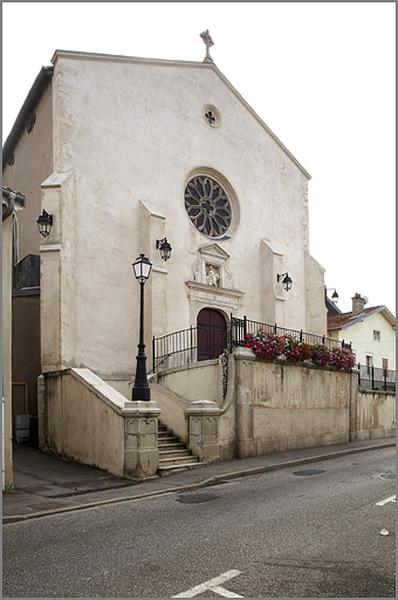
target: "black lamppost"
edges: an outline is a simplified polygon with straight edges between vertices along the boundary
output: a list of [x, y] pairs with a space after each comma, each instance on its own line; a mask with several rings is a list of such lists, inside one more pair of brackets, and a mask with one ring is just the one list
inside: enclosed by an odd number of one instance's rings
[[150, 276], [152, 265], [148, 258], [144, 254], [140, 254], [136, 261], [132, 264], [133, 272], [140, 285], [140, 320], [139, 339], [137, 361], [136, 373], [134, 385], [132, 392], [132, 401], [144, 400], [145, 401], [150, 401], [150, 389], [148, 383], [146, 369], [146, 362], [144, 338], [144, 285]]

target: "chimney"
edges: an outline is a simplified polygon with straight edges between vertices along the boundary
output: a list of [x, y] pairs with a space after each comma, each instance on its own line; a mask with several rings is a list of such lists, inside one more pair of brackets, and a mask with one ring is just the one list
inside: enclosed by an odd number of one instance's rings
[[357, 314], [363, 311], [364, 310], [367, 299], [362, 297], [359, 293], [355, 293], [355, 297], [352, 297], [352, 312], [353, 314]]

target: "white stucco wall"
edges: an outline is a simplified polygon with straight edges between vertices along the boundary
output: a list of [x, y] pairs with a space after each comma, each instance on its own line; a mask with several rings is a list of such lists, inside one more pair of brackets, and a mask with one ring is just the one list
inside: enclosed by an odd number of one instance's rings
[[220, 383], [221, 385], [218, 359], [211, 361], [205, 361], [190, 365], [186, 368], [177, 369], [172, 369], [161, 374], [159, 380], [161, 384], [176, 394], [183, 397], [189, 401], [194, 401], [204, 399], [219, 403], [221, 394]]
[[[87, 366], [105, 378], [116, 379], [130, 374], [135, 361], [137, 339], [138, 285], [131, 275], [131, 264], [141, 251], [146, 253], [154, 264], [152, 276], [145, 288], [147, 345], [151, 334], [160, 335], [195, 324], [198, 310], [208, 304], [218, 307], [219, 297], [209, 298], [189, 289], [184, 282], [194, 280], [193, 268], [198, 259], [198, 249], [214, 241], [196, 231], [185, 212], [184, 191], [187, 180], [195, 169], [206, 167], [226, 178], [238, 198], [240, 219], [231, 238], [217, 243], [229, 256], [226, 263], [231, 277], [227, 286], [241, 291], [244, 295], [235, 298], [234, 314], [264, 321], [269, 313], [264, 305], [265, 295], [284, 308], [277, 312], [279, 324], [298, 329], [311, 327], [322, 328], [322, 317], [317, 320], [315, 303], [310, 303], [311, 319], [306, 314], [308, 286], [306, 280], [306, 258], [308, 254], [308, 222], [307, 177], [226, 84], [210, 65], [200, 63], [174, 64], [128, 59], [75, 56], [58, 53], [55, 63], [53, 94], [54, 126], [54, 167], [56, 172], [69, 174], [74, 182], [75, 226], [68, 237], [73, 250], [74, 318], [70, 321], [75, 330], [73, 349], [63, 343], [61, 365]], [[276, 287], [275, 274], [263, 261], [263, 240], [278, 252], [278, 270], [289, 271], [295, 285], [288, 294]], [[220, 128], [210, 128], [201, 113], [207, 103], [215, 104], [223, 121]], [[167, 234], [173, 248], [172, 257], [167, 263], [161, 262], [154, 240]], [[72, 266], [61, 262], [69, 274]], [[318, 309], [324, 311], [323, 294]], [[220, 305], [227, 315], [231, 309]], [[323, 282], [319, 271], [319, 290]]]

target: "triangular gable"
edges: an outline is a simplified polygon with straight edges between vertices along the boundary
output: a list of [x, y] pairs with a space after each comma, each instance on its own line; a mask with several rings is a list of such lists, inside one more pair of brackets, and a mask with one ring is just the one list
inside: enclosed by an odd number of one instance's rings
[[230, 255], [217, 243], [212, 243], [214, 244], [208, 244], [199, 248], [200, 255], [204, 255], [223, 259], [225, 260], [229, 258]]
[[91, 60], [101, 60], [118, 61], [169, 66], [193, 67], [198, 68], [212, 69], [216, 75], [220, 78], [238, 100], [251, 114], [255, 119], [266, 131], [293, 163], [297, 166], [307, 179], [311, 179], [311, 176], [280, 140], [265, 123], [234, 87], [213, 62], [204, 62], [177, 60], [142, 58], [126, 56], [63, 50], [57, 49], [52, 57], [51, 62], [55, 65], [58, 57], [62, 57]]

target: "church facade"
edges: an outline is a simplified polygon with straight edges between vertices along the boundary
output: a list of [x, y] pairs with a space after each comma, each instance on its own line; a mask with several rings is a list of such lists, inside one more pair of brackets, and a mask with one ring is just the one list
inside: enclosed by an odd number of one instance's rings
[[[50, 67], [45, 68], [34, 84], [5, 147], [4, 182], [27, 195], [29, 209], [20, 215], [20, 256], [40, 254], [40, 324], [42, 373], [49, 374], [72, 368], [87, 368], [122, 391], [134, 372], [138, 338], [139, 288], [130, 266], [142, 252], [153, 263], [152, 274], [145, 286], [145, 328], [147, 352], [151, 359], [151, 338], [203, 324], [222, 331], [230, 315], [322, 335], [326, 335], [326, 310], [324, 298], [324, 270], [309, 252], [308, 193], [309, 174], [209, 59], [202, 62], [157, 60], [56, 50]], [[50, 236], [40, 240], [35, 221], [44, 208], [54, 218]], [[166, 237], [172, 248], [170, 260], [163, 261], [156, 246]], [[197, 348], [196, 360], [213, 359], [214, 348]], [[281, 276], [287, 273], [293, 282], [290, 291], [284, 289]], [[215, 343], [222, 350], [226, 333]]]
[[[54, 228], [41, 247], [42, 279], [42, 364], [44, 371], [80, 365], [88, 366], [108, 381], [131, 375], [136, 347], [138, 304], [138, 286], [131, 273], [131, 263], [142, 252], [153, 262], [152, 276], [146, 287], [146, 328], [148, 339], [196, 325], [201, 309], [215, 310], [224, 317], [246, 315], [252, 319], [322, 335], [326, 333], [323, 270], [308, 252], [308, 174], [212, 64], [145, 60], [57, 51], [53, 59], [53, 172], [42, 184], [42, 207], [53, 215]], [[162, 261], [155, 243], [166, 236], [173, 248], [170, 260]], [[277, 275], [288, 272], [294, 282], [291, 291], [285, 292]]]

